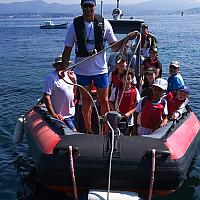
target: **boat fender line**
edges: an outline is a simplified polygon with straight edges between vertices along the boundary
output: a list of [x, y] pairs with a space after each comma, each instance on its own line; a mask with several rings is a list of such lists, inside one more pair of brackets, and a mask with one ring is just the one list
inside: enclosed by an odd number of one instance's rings
[[21, 143], [24, 135], [24, 116], [20, 116], [22, 117], [18, 118], [15, 128], [13, 138], [13, 143], [16, 144]]
[[[110, 196], [110, 187], [111, 177], [112, 165], [112, 161], [114, 149], [114, 141], [115, 143], [114, 139], [115, 131], [111, 124], [110, 123], [108, 119], [107, 122], [107, 123], [109, 127], [111, 130], [112, 137], [111, 144], [111, 148], [109, 162], [109, 168], [108, 181], [107, 196], [107, 200], [109, 200]], [[110, 113], [106, 113], [105, 116], [107, 119], [107, 115]], [[120, 134], [120, 130], [118, 129], [119, 134]]]
[[[13, 136], [13, 143], [16, 144], [21, 143], [23, 139], [24, 133], [24, 124], [26, 115], [32, 111], [32, 110], [36, 108], [36, 106], [32, 107], [30, 107], [32, 108], [28, 110], [25, 114], [18, 118], [15, 128]], [[38, 100], [36, 105], [40, 104], [40, 101], [42, 100]]]
[[73, 185], [74, 199], [77, 200], [78, 200], [77, 188], [75, 174], [74, 169], [73, 154], [73, 150], [72, 146], [69, 146], [69, 153], [70, 165], [70, 169], [72, 180]]
[[150, 184], [149, 191], [148, 200], [151, 200], [152, 198], [153, 187], [155, 175], [155, 171], [156, 157], [156, 150], [154, 149], [152, 149], [152, 168], [151, 175]]
[[[77, 66], [83, 63], [97, 55], [102, 53], [107, 50], [113, 47], [116, 43], [112, 43], [114, 44], [109, 45], [105, 48], [98, 52], [92, 55], [87, 57], [79, 62], [72, 65], [65, 70], [66, 71], [70, 69], [72, 70]], [[123, 42], [123, 49], [126, 45], [126, 44], [130, 39], [130, 34], [127, 34], [124, 38], [116, 42]], [[139, 46], [141, 39], [141, 33], [139, 31], [135, 31], [130, 33], [135, 33], [137, 38], [139, 35], [139, 40], [137, 45], [135, 49], [135, 53], [136, 51]], [[131, 61], [132, 63], [132, 60]]]

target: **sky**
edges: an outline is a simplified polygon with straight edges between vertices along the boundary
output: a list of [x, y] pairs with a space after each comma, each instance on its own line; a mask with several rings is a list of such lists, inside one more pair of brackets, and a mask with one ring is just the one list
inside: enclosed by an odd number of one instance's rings
[[[80, 0], [42, 0], [48, 3], [54, 3], [69, 4], [79, 4], [80, 2]], [[120, 4], [128, 4], [133, 3], [131, 4], [138, 3], [147, 1], [149, 0], [119, 0]], [[19, 2], [23, 2], [32, 1], [30, 0], [0, 0], [0, 3], [4, 3]], [[106, 4], [116, 4], [117, 0], [103, 0], [103, 3]], [[98, 5], [99, 4], [101, 3], [101, 0], [96, 0]], [[200, 3], [200, 0], [194, 0], [199, 3]], [[177, 1], [175, 0], [174, 0], [175, 2]], [[189, 1], [191, 0], [187, 0]]]
[[[80, 2], [80, 0], [44, 0], [45, 2], [49, 3], [53, 3], [57, 2], [55, 3], [70, 4], [79, 4]], [[137, 3], [147, 1], [145, 0], [120, 0], [120, 2], [119, 0], [120, 4], [133, 3]], [[0, 3], [4, 3], [19, 2], [23, 2], [30, 1], [32, 0], [0, 0]], [[103, 3], [106, 4], [116, 4], [117, 1], [115, 0], [104, 0]], [[101, 0], [97, 0], [97, 4], [100, 4]]]

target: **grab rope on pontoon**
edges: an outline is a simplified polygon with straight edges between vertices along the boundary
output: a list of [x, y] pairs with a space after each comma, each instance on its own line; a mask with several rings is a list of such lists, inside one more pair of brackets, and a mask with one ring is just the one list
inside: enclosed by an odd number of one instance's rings
[[155, 176], [155, 171], [156, 157], [156, 150], [154, 149], [152, 149], [151, 153], [152, 151], [152, 166], [151, 177], [150, 182], [149, 193], [148, 200], [151, 200], [152, 199], [153, 187]]
[[77, 200], [78, 200], [77, 187], [76, 182], [74, 169], [73, 156], [73, 150], [72, 146], [67, 147], [69, 148], [69, 155], [70, 167], [70, 171], [72, 179], [73, 187], [74, 199]]

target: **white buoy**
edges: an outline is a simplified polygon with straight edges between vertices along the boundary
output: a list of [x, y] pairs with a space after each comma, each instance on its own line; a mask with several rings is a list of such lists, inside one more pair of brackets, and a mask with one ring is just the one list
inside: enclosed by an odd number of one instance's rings
[[13, 138], [13, 142], [17, 144], [18, 143], [22, 142], [23, 137], [24, 133], [24, 120], [23, 116], [19, 118], [18, 118], [15, 128]]
[[[138, 194], [134, 192], [126, 191], [110, 191], [109, 196], [109, 200], [142, 200], [139, 196], [138, 198]], [[89, 190], [88, 196], [88, 200], [107, 200], [107, 191], [105, 190]]]

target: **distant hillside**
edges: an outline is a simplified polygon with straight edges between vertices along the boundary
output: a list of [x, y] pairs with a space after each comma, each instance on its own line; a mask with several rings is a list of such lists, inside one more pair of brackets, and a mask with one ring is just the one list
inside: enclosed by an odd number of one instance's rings
[[200, 7], [195, 8], [189, 9], [184, 11], [185, 14], [200, 14]]
[[200, 3], [196, 3], [198, 2], [195, 0], [166, 0], [168, 1], [160, 0], [149, 0], [149, 1], [136, 4], [135, 3], [135, 7], [136, 9], [151, 10], [177, 10], [188, 9], [196, 7], [199, 5], [200, 7]]
[[[81, 13], [80, 5], [78, 4], [63, 4], [53, 3], [49, 4], [41, 0], [35, 0], [31, 1], [25, 2], [10, 3], [6, 4], [0, 3], [0, 14], [5, 14], [28, 13], [70, 13], [74, 15], [77, 15]], [[195, 7], [200, 6], [200, 4], [197, 4], [195, 0], [169, 0], [165, 1], [157, 0], [151, 0], [142, 3], [126, 5], [120, 4], [120, 7], [125, 15], [134, 15], [141, 14], [139, 15], [146, 14], [144, 15], [153, 14], [172, 13], [178, 10], [182, 10], [189, 9]], [[107, 14], [111, 14], [112, 10], [117, 6], [114, 4], [104, 4], [104, 13]], [[100, 5], [97, 5], [97, 13], [100, 13]], [[198, 9], [194, 12], [199, 12]]]
[[0, 3], [0, 14], [17, 13], [59, 13], [57, 12], [62, 13], [71, 12], [75, 14], [81, 11], [79, 5], [70, 5], [54, 3], [49, 4], [41, 0], [34, 0], [36, 1], [20, 2], [5, 4]]

